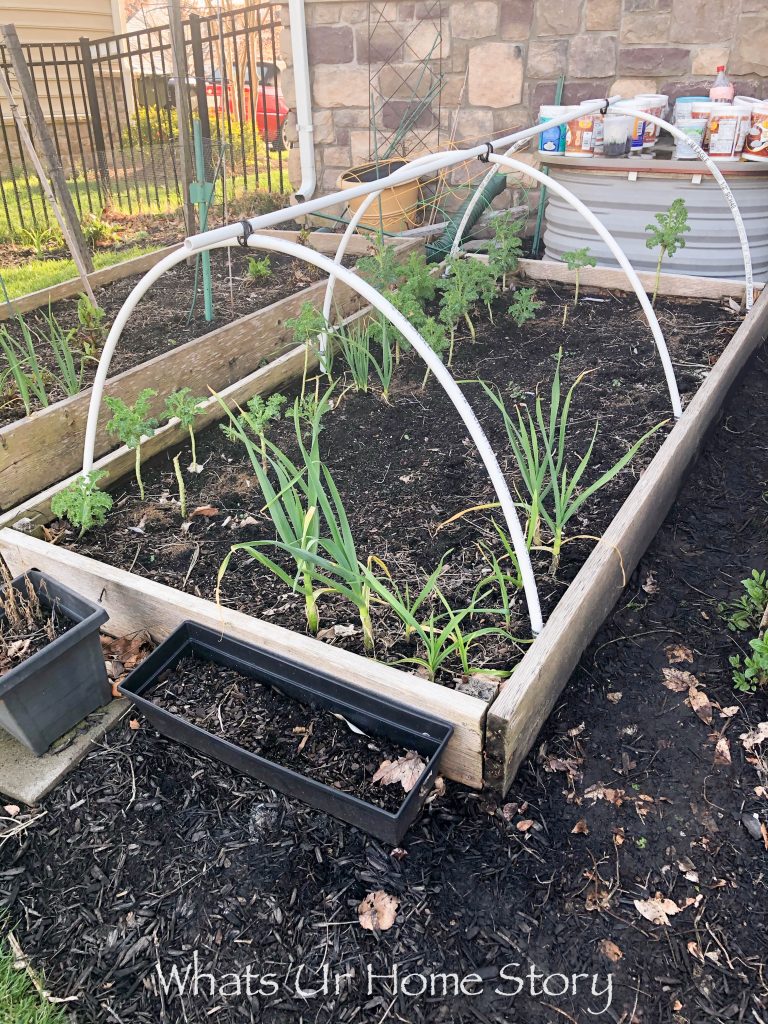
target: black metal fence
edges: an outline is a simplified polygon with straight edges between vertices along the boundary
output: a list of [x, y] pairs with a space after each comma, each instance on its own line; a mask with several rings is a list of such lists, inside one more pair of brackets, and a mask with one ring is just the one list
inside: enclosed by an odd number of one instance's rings
[[[174, 69], [170, 27], [163, 25], [94, 40], [83, 38], [77, 43], [26, 44], [22, 47], [78, 213], [85, 220], [112, 208], [131, 214], [176, 210], [184, 200], [185, 183], [179, 149], [178, 113], [187, 118], [192, 136], [199, 136], [206, 180], [217, 180], [218, 196], [258, 191], [283, 192], [288, 187], [282, 133], [287, 111], [279, 88], [278, 52], [279, 6], [259, 4], [204, 17], [191, 16], [183, 25], [185, 66]], [[7, 104], [0, 100], [0, 238], [21, 240], [55, 224]], [[0, 66], [11, 81], [13, 72], [5, 50], [0, 44]]]

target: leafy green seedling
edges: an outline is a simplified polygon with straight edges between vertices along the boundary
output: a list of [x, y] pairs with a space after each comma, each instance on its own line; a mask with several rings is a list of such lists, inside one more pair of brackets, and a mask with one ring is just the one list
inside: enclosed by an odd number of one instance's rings
[[265, 280], [269, 278], [272, 274], [271, 262], [269, 256], [265, 256], [260, 259], [253, 257], [249, 259], [247, 268], [249, 277], [254, 281]]
[[105, 471], [94, 470], [77, 478], [63, 490], [57, 493], [51, 501], [51, 512], [59, 518], [66, 518], [71, 524], [79, 529], [79, 539], [94, 526], [104, 525], [107, 513], [113, 505], [113, 499], [109, 494], [98, 489], [98, 481], [107, 475]]
[[760, 625], [762, 617], [768, 604], [768, 584], [766, 571], [752, 570], [750, 577], [741, 581], [743, 588], [747, 592], [734, 602], [722, 603], [718, 606], [718, 612], [726, 618], [729, 631], [742, 632], [751, 628], [757, 630]]
[[266, 401], [259, 395], [255, 395], [250, 398], [244, 410], [240, 408], [240, 414], [237, 419], [237, 427], [222, 424], [221, 428], [229, 440], [234, 441], [240, 440], [243, 432], [249, 432], [257, 438], [260, 444], [262, 469], [266, 472], [268, 468], [266, 445], [266, 438], [270, 423], [280, 418], [282, 407], [287, 400], [285, 396], [277, 392], [268, 397]]
[[[420, 325], [419, 329], [422, 336], [432, 350], [437, 355], [442, 359], [444, 354], [449, 348], [450, 342], [446, 332], [444, 324], [433, 317], [427, 317]], [[431, 371], [428, 365], [422, 383], [422, 389], [424, 391]]]
[[151, 401], [157, 394], [156, 390], [146, 387], [139, 394], [134, 404], [129, 405], [119, 398], [106, 396], [105, 401], [113, 415], [106, 428], [110, 434], [116, 434], [127, 447], [135, 450], [135, 473], [142, 501], [145, 496], [143, 481], [141, 475], [141, 444], [143, 439], [153, 436], [158, 425], [158, 421], [149, 415]]
[[488, 247], [489, 264], [497, 279], [502, 278], [502, 290], [506, 290], [506, 280], [508, 274], [514, 272], [517, 268], [522, 251], [523, 242], [520, 236], [525, 223], [523, 219], [514, 219], [512, 213], [508, 212], [497, 217], [493, 220], [494, 236]]
[[177, 418], [181, 427], [188, 430], [191, 442], [192, 460], [187, 470], [192, 473], [199, 473], [203, 471], [203, 465], [197, 463], [196, 446], [196, 440], [194, 432], [194, 422], [197, 416], [201, 414], [205, 397], [194, 397], [190, 388], [185, 387], [167, 396], [163, 415], [164, 419]]
[[475, 285], [479, 299], [484, 303], [487, 309], [490, 321], [494, 323], [492, 308], [492, 303], [497, 293], [497, 277], [491, 266], [479, 260], [472, 260]]
[[106, 338], [107, 332], [105, 323], [106, 311], [99, 306], [93, 303], [86, 293], [79, 294], [76, 310], [79, 327], [78, 334], [82, 341], [82, 345], [85, 355], [92, 356], [100, 350]]
[[592, 267], [596, 266], [596, 259], [591, 255], [588, 246], [562, 253], [562, 258], [566, 262], [568, 269], [575, 272], [575, 289], [574, 306], [578, 306], [580, 285], [580, 270], [586, 267]]
[[759, 688], [768, 687], [768, 637], [763, 636], [750, 639], [749, 646], [752, 652], [743, 658], [739, 655], [730, 656], [729, 661], [733, 669], [733, 682], [736, 689], [742, 692], [749, 693], [754, 692]]
[[382, 235], [379, 235], [377, 243], [372, 253], [361, 258], [357, 264], [357, 270], [361, 277], [381, 292], [386, 292], [392, 290], [404, 279], [404, 267], [398, 261], [394, 246], [384, 244]]
[[451, 257], [446, 262], [447, 276], [441, 280], [442, 297], [440, 303], [440, 316], [449, 331], [450, 339], [448, 361], [448, 366], [452, 366], [456, 324], [463, 317], [468, 326], [473, 342], [476, 337], [475, 329], [469, 314], [472, 305], [479, 297], [477, 277], [472, 264], [476, 261]]
[[[298, 315], [285, 321], [285, 327], [292, 332], [296, 345], [304, 345], [305, 349], [304, 365], [302, 381], [301, 398], [304, 399], [308, 371], [310, 346], [314, 343], [318, 336], [328, 331], [328, 324], [322, 313], [309, 302], [304, 302]], [[326, 372], [330, 373], [330, 369], [326, 364]]]
[[654, 304], [658, 293], [662, 262], [665, 255], [674, 256], [677, 250], [685, 247], [685, 241], [684, 234], [689, 231], [687, 207], [683, 198], [676, 198], [666, 213], [656, 213], [655, 218], [658, 223], [646, 225], [647, 238], [646, 245], [649, 249], [659, 248], [659, 253], [656, 270], [655, 282], [652, 300]]
[[399, 290], [408, 292], [419, 304], [423, 304], [434, 299], [439, 287], [438, 278], [432, 274], [424, 255], [420, 253], [411, 253], [404, 266], [400, 266], [400, 273], [406, 277]]
[[537, 310], [542, 307], [542, 303], [535, 300], [535, 290], [532, 286], [528, 288], [521, 288], [516, 290], [512, 304], [508, 307], [508, 313], [512, 318], [518, 327], [522, 327], [528, 321], [535, 319]]

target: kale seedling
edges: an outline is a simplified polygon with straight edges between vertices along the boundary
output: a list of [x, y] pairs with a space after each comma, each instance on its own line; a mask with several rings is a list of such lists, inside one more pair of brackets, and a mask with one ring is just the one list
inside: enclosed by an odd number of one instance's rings
[[399, 290], [406, 291], [421, 305], [435, 298], [439, 285], [437, 277], [431, 273], [423, 253], [411, 253], [404, 266], [400, 268], [400, 272], [406, 277]]
[[659, 255], [657, 263], [654, 289], [652, 301], [655, 304], [659, 286], [662, 261], [665, 255], [673, 256], [677, 250], [685, 247], [685, 241], [684, 234], [689, 231], [687, 207], [683, 198], [677, 198], [672, 203], [667, 213], [655, 213], [656, 224], [649, 224], [645, 226], [647, 231], [646, 246], [650, 249], [659, 248]]
[[768, 637], [762, 636], [749, 640], [749, 646], [752, 652], [743, 659], [740, 655], [734, 655], [729, 658], [730, 664], [734, 670], [733, 675], [734, 687], [739, 691], [749, 693], [754, 692], [759, 688], [768, 687]]
[[[260, 442], [262, 468], [266, 472], [268, 467], [266, 445], [266, 436], [271, 422], [280, 419], [281, 407], [286, 403], [286, 396], [274, 392], [266, 401], [259, 395], [254, 395], [247, 403], [245, 410], [241, 409], [238, 419], [239, 426], [245, 431], [250, 431]], [[230, 441], [240, 440], [241, 436], [240, 432], [230, 425], [221, 425], [221, 429]]]
[[151, 400], [158, 394], [154, 389], [146, 388], [139, 393], [134, 404], [129, 405], [119, 398], [106, 396], [105, 401], [113, 416], [107, 424], [107, 429], [110, 434], [117, 434], [122, 443], [135, 451], [135, 473], [142, 501], [145, 495], [143, 482], [141, 476], [141, 444], [143, 438], [153, 436], [159, 421], [149, 415]]
[[357, 264], [357, 270], [361, 277], [381, 292], [386, 292], [395, 288], [404, 279], [404, 266], [398, 262], [396, 251], [394, 247], [383, 243], [383, 236], [379, 235], [379, 239], [372, 253], [361, 258]]
[[76, 310], [79, 327], [78, 333], [82, 340], [82, 345], [85, 355], [90, 356], [100, 349], [104, 342], [107, 333], [105, 323], [106, 311], [92, 302], [86, 293], [79, 293]]
[[248, 262], [248, 274], [251, 279], [255, 281], [264, 280], [268, 279], [272, 274], [271, 262], [269, 256], [265, 256], [261, 259], [251, 257]]
[[78, 539], [94, 526], [104, 524], [107, 513], [113, 505], [113, 499], [109, 494], [98, 489], [98, 481], [107, 475], [105, 471], [93, 470], [87, 474], [77, 478], [63, 490], [56, 494], [51, 501], [51, 512], [59, 518], [65, 518], [74, 526], [79, 528]]
[[196, 450], [196, 440], [193, 427], [196, 417], [202, 412], [202, 408], [205, 398], [193, 396], [190, 388], [185, 387], [167, 396], [164, 414], [165, 419], [177, 418], [181, 427], [188, 430], [191, 442], [192, 461], [188, 468], [189, 473], [201, 473], [204, 467], [197, 463]]
[[473, 342], [476, 336], [475, 328], [469, 315], [470, 308], [479, 296], [476, 274], [472, 266], [475, 261], [461, 258], [449, 258], [446, 262], [447, 276], [441, 280], [442, 295], [440, 305], [441, 319], [448, 328], [450, 335], [448, 366], [452, 365], [453, 352], [455, 339], [455, 329], [459, 319], [463, 317], [468, 325]]
[[488, 311], [490, 322], [494, 323], [492, 308], [492, 303], [497, 293], [497, 277], [490, 265], [478, 260], [472, 260], [474, 265], [473, 270], [475, 281], [475, 286], [477, 290], [479, 298], [483, 301]]
[[[285, 327], [292, 332], [296, 345], [304, 345], [305, 351], [301, 394], [302, 400], [305, 394], [310, 347], [318, 335], [328, 332], [328, 325], [322, 313], [309, 302], [304, 302], [298, 316], [285, 320]], [[330, 375], [330, 367], [326, 362], [326, 372]]]
[[592, 267], [596, 266], [596, 259], [591, 255], [588, 246], [562, 253], [562, 258], [566, 262], [568, 269], [575, 272], [575, 288], [574, 307], [578, 305], [580, 284], [580, 269], [587, 267]]
[[[449, 347], [450, 343], [446, 333], [444, 324], [433, 317], [426, 317], [421, 325], [419, 329], [424, 339], [433, 351], [442, 359], [444, 353]], [[420, 388], [424, 391], [431, 371], [428, 365]]]
[[528, 288], [520, 288], [515, 293], [513, 301], [508, 310], [508, 313], [512, 318], [518, 327], [522, 327], [528, 321], [535, 319], [537, 310], [542, 307], [542, 303], [535, 300], [535, 290], [532, 286]]
[[494, 237], [491, 241], [488, 248], [489, 264], [497, 279], [502, 278], [502, 290], [506, 290], [506, 282], [507, 274], [514, 272], [517, 268], [522, 251], [522, 241], [520, 234], [524, 225], [524, 220], [514, 220], [511, 213], [507, 212], [495, 218], [493, 222], [494, 228]]

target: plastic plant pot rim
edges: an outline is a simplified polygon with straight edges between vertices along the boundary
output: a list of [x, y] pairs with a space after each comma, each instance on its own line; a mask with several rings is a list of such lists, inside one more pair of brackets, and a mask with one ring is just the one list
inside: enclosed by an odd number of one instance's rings
[[[261, 647], [186, 620], [117, 687], [122, 694], [138, 706], [158, 731], [275, 789], [389, 842], [399, 842], [421, 811], [445, 749], [454, 731], [450, 723], [372, 694]], [[408, 734], [426, 763], [415, 785], [404, 796], [396, 812], [388, 810], [351, 793], [344, 792], [217, 735], [156, 704], [150, 696], [160, 677], [188, 654], [240, 671], [275, 689], [287, 700], [300, 701], [292, 690], [299, 691], [311, 707], [321, 707], [353, 722], [362, 715], [376, 720], [375, 736], [391, 738], [393, 730]], [[285, 666], [285, 675], [262, 662]], [[428, 727], [429, 731], [415, 731], [418, 724]], [[245, 761], [254, 771], [241, 767]], [[395, 720], [402, 717], [409, 725]], [[163, 730], [164, 722], [172, 728]]]
[[[0, 700], [34, 669], [35, 660], [39, 664], [54, 660], [81, 642], [84, 634], [89, 633], [106, 622], [109, 616], [106, 610], [89, 599], [77, 594], [68, 587], [52, 577], [35, 569], [31, 569], [13, 579], [13, 585], [20, 584], [27, 578], [31, 581], [40, 601], [50, 608], [54, 602], [58, 602], [58, 609], [63, 612], [71, 624], [67, 631], [32, 654], [0, 677]], [[73, 598], [90, 609], [86, 616], [79, 616], [71, 607], [67, 609], [62, 599]], [[43, 584], [47, 587], [52, 587], [60, 592], [61, 597], [54, 595], [53, 601], [48, 593], [41, 593], [38, 588]], [[7, 587], [1, 586], [0, 593], [4, 592]], [[0, 611], [0, 623], [5, 617]]]

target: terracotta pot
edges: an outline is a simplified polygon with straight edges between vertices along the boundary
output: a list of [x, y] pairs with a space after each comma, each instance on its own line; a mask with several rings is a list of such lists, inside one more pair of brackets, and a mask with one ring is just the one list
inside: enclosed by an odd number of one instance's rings
[[[389, 232], [398, 232], [414, 226], [421, 197], [421, 191], [418, 179], [404, 184], [385, 189], [379, 199], [371, 205], [358, 229], [360, 233], [383, 230]], [[396, 158], [377, 163], [370, 163], [351, 168], [339, 176], [338, 185], [341, 190], [350, 189], [362, 183], [375, 181], [386, 177], [398, 169], [406, 165], [407, 161], [401, 158]], [[355, 213], [366, 197], [358, 197], [350, 200], [348, 206], [351, 214]]]

